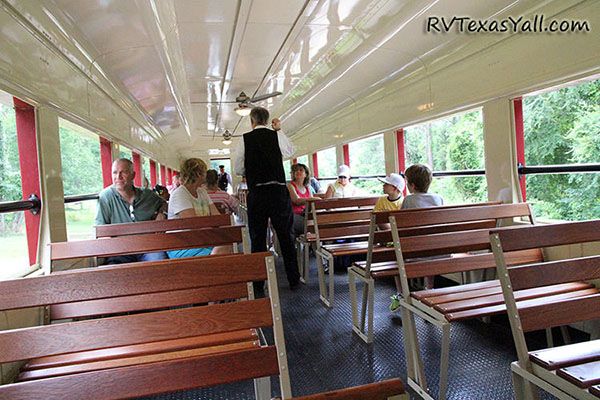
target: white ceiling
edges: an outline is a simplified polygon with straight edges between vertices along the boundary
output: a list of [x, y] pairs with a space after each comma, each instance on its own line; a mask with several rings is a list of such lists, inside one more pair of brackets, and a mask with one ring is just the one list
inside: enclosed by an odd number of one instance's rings
[[[406, 77], [418, 70], [432, 68], [441, 60], [456, 56], [466, 57], [501, 39], [500, 35], [439, 34], [425, 33], [426, 16], [469, 16], [476, 19], [497, 18], [522, 14], [557, 1], [511, 0], [463, 1], [455, 0], [55, 0], [48, 3], [47, 12], [74, 29], [78, 42], [125, 95], [137, 103], [170, 145], [184, 158], [220, 145], [221, 135], [225, 128], [238, 135], [250, 129], [249, 118], [240, 118], [234, 111], [236, 98], [242, 90], [251, 97], [280, 90], [283, 94], [256, 104], [269, 108], [274, 116], [281, 116], [285, 131], [293, 138], [295, 133], [313, 122], [399, 78]], [[432, 93], [425, 93], [424, 98], [432, 98]]]

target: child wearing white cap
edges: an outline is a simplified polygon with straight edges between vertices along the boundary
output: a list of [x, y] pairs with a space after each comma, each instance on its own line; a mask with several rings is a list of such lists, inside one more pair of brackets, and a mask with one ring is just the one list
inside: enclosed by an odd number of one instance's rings
[[379, 198], [374, 207], [374, 211], [391, 211], [398, 210], [401, 208], [403, 200], [402, 193], [405, 187], [405, 182], [402, 176], [392, 172], [390, 175], [384, 178], [379, 178], [377, 179], [384, 183], [383, 187], [383, 191], [386, 195]]

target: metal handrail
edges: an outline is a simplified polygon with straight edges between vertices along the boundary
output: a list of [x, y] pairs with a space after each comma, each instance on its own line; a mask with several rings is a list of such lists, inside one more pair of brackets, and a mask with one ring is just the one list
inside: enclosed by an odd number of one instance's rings
[[0, 213], [6, 213], [24, 211], [30, 211], [33, 215], [37, 215], [41, 209], [41, 202], [38, 196], [32, 193], [27, 200], [12, 201], [4, 202], [0, 202]]
[[64, 198], [64, 202], [65, 204], [78, 202], [92, 200], [96, 200], [100, 197], [98, 193], [93, 193], [91, 194], [76, 195], [66, 196]]
[[[434, 177], [442, 177], [465, 176], [485, 176], [485, 170], [481, 169], [475, 170], [467, 170], [445, 171], [434, 171], [433, 174]], [[351, 178], [355, 180], [358, 179], [371, 179], [382, 178], [387, 175], [364, 175], [352, 176]], [[336, 180], [337, 176], [335, 177], [319, 177], [318, 180]]]
[[518, 167], [517, 167], [519, 175], [538, 174], [575, 173], [600, 172], [600, 163], [579, 164], [557, 165], [535, 166], [525, 166], [519, 163]]

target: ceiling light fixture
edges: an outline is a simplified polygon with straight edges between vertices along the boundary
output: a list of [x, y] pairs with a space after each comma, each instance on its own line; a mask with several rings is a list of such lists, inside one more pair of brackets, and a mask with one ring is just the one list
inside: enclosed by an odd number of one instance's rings
[[239, 107], [235, 108], [235, 111], [239, 116], [244, 117], [248, 116], [250, 114], [251, 110], [251, 109], [248, 105], [244, 104], [240, 104]]
[[231, 137], [232, 139], [232, 135], [228, 130], [224, 130], [226, 131], [223, 134], [223, 139], [222, 143], [225, 145], [230, 145], [232, 142]]

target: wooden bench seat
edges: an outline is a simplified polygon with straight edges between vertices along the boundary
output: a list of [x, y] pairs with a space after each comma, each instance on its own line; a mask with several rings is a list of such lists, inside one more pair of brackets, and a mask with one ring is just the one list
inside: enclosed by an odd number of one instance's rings
[[[429, 225], [449, 223], [454, 224], [493, 220], [496, 225], [508, 219], [524, 217], [533, 222], [530, 207], [526, 204], [503, 204], [495, 205], [457, 208], [444, 210], [430, 209], [405, 215], [399, 210], [388, 215], [395, 252], [397, 273], [401, 295], [400, 301], [408, 369], [408, 384], [423, 398], [432, 398], [427, 382], [414, 319], [416, 315], [441, 329], [442, 333], [439, 370], [439, 398], [443, 399], [446, 394], [450, 345], [450, 330], [453, 323], [461, 320], [492, 315], [505, 312], [498, 281], [489, 281], [461, 284], [452, 287], [411, 292], [408, 279], [484, 270], [495, 267], [489, 237], [490, 227], [473, 229], [473, 225], [466, 225], [466, 229], [447, 232], [410, 236], [404, 236], [404, 229], [408, 227], [413, 229], [421, 224]], [[538, 248], [510, 254], [508, 261], [512, 266], [538, 262], [543, 258]], [[575, 285], [552, 288], [552, 295], [563, 296], [573, 293], [581, 295], [583, 290], [590, 289], [589, 285]], [[529, 291], [521, 294], [523, 301], [533, 301], [545, 296], [541, 292]], [[372, 290], [373, 277], [369, 274], [367, 289]], [[363, 274], [371, 271], [368, 257]], [[355, 267], [355, 276], [359, 276], [359, 265]], [[364, 312], [360, 322], [364, 328]]]
[[[15, 384], [0, 385], [0, 398], [21, 399], [41, 398], [50, 399], [86, 398], [91, 391], [96, 399], [112, 399], [144, 396], [257, 378], [257, 388], [264, 399], [270, 397], [270, 387], [264, 383], [273, 375], [279, 375], [283, 398], [291, 397], [273, 256], [268, 253], [256, 253], [158, 261], [72, 271], [31, 278], [0, 282], [0, 310], [45, 306], [58, 307], [69, 305], [71, 311], [57, 314], [77, 319], [40, 326], [0, 332], [0, 362], [27, 361]], [[268, 279], [270, 298], [253, 300], [247, 289], [253, 281]], [[101, 313], [90, 311], [87, 305], [78, 311], [76, 303], [107, 302], [113, 298], [118, 307], [104, 307]], [[275, 345], [266, 344], [257, 330], [265, 327], [274, 328]], [[235, 288], [235, 295], [218, 290], [211, 291], [213, 286]], [[166, 293], [172, 296], [142, 300], [140, 296]], [[189, 296], [191, 289], [199, 289], [197, 298]], [[239, 300], [213, 304], [220, 300], [233, 298]]]
[[292, 400], [373, 400], [396, 400], [409, 399], [405, 391], [404, 386], [401, 380], [396, 378], [374, 383], [332, 391], [293, 398]]
[[573, 344], [530, 352], [529, 357], [530, 360], [548, 370], [553, 370], [578, 364], [583, 363], [600, 360], [600, 340], [592, 340], [594, 341]]
[[129, 357], [133, 357], [199, 348], [211, 347], [243, 342], [253, 342], [258, 340], [258, 332], [254, 329], [246, 329], [242, 330], [211, 335], [200, 336], [149, 343], [145, 343], [127, 346], [119, 346], [106, 349], [102, 349], [78, 352], [53, 356], [41, 357], [30, 361], [22, 367], [22, 371], [28, 371], [61, 367], [69, 365], [109, 360], [125, 356]]
[[591, 320], [600, 319], [600, 294], [596, 287], [580, 290], [591, 292], [582, 296], [552, 295], [542, 298], [519, 301], [519, 293], [527, 291], [540, 290], [581, 281], [594, 281], [600, 278], [600, 255], [574, 257], [513, 267], [506, 263], [505, 253], [539, 247], [543, 248], [576, 244], [581, 248], [588, 242], [600, 242], [600, 220], [592, 221], [556, 224], [515, 229], [509, 228], [490, 231], [492, 246], [496, 260], [498, 273], [517, 351], [518, 360], [511, 365], [516, 399], [536, 399], [540, 388], [561, 399], [592, 399], [597, 397], [592, 386], [600, 384], [600, 340], [528, 352], [525, 332]]
[[[391, 242], [391, 237], [386, 240], [380, 239], [375, 231], [377, 226], [374, 222], [373, 214], [382, 214], [363, 211], [350, 211], [346, 213], [339, 213], [334, 215], [314, 216], [315, 226], [315, 232], [319, 237], [319, 244], [316, 251], [317, 263], [320, 280], [320, 297], [322, 302], [329, 307], [333, 306], [333, 292], [334, 288], [332, 275], [334, 271], [331, 267], [337, 257], [348, 256], [357, 256], [366, 257], [369, 252], [381, 254], [377, 259], [385, 260], [393, 257], [394, 249], [385, 245], [386, 242]], [[427, 226], [419, 224], [417, 228], [405, 227], [403, 235], [406, 236], [465, 229], [464, 224], [460, 221], [455, 224], [450, 222], [441, 228], [434, 223]], [[495, 226], [495, 221], [469, 221], [468, 224], [472, 224], [472, 229], [485, 227], [490, 228]], [[339, 223], [343, 221], [348, 222], [354, 221], [354, 225], [341, 228], [329, 228], [330, 224], [323, 227], [323, 224]], [[443, 210], [464, 207], [471, 207], [477, 205], [461, 205], [457, 206], [446, 206], [436, 207], [436, 209]], [[325, 262], [329, 267], [329, 286], [326, 285], [324, 267]], [[419, 209], [410, 209], [401, 211], [408, 214], [419, 211]], [[333, 241], [345, 241], [345, 243], [330, 243]]]
[[[366, 254], [366, 262], [355, 262], [349, 270], [349, 280], [352, 311], [353, 331], [368, 343], [373, 341], [373, 326], [374, 279], [390, 275], [395, 278], [398, 292], [406, 292], [401, 282], [403, 273], [407, 279], [492, 268], [495, 266], [493, 257], [489, 251], [489, 231], [504, 219], [531, 215], [527, 205], [474, 204], [466, 205], [437, 207], [373, 213], [371, 221], [369, 240], [363, 250]], [[539, 256], [539, 252], [516, 253], [513, 260], [523, 262]], [[359, 311], [356, 281], [363, 281], [362, 304]], [[398, 250], [402, 255], [402, 264], [406, 258], [406, 268], [404, 272], [399, 269]], [[394, 224], [391, 230], [377, 230], [383, 224], [389, 224], [393, 217]], [[358, 254], [360, 250], [352, 247], [354, 243], [347, 246], [353, 254]], [[339, 252], [343, 247], [331, 247], [332, 251]], [[401, 249], [397, 248], [396, 244], [400, 245]]]
[[[309, 201], [304, 212], [304, 233], [297, 238], [297, 246], [298, 264], [302, 282], [306, 284], [309, 274], [309, 259], [310, 247], [316, 252], [320, 239], [320, 234], [316, 217], [320, 217], [321, 228], [350, 228], [355, 226], [368, 225], [369, 221], [368, 211], [373, 209], [378, 197], [355, 197], [353, 198], [337, 198], [313, 200]], [[364, 235], [369, 232], [354, 231], [355, 235]], [[350, 212], [352, 216], [346, 219], [342, 216]]]

